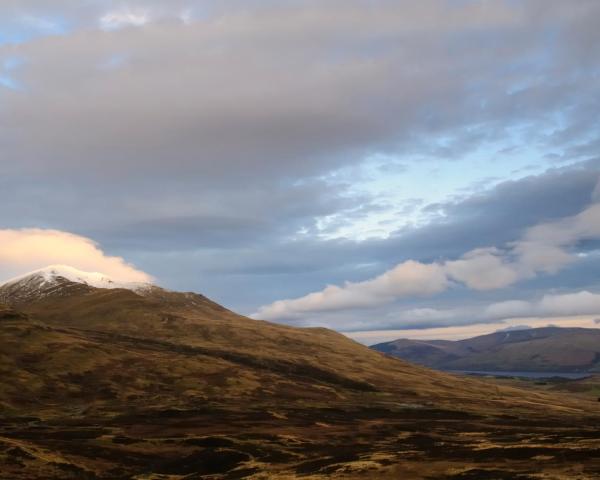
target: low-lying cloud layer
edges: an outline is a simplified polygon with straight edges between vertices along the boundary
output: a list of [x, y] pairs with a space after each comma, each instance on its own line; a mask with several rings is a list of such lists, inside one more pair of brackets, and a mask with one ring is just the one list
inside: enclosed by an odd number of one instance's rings
[[577, 259], [568, 249], [583, 241], [600, 239], [600, 203], [596, 203], [596, 188], [593, 198], [593, 203], [577, 215], [534, 226], [526, 230], [522, 238], [509, 244], [504, 248], [490, 247], [471, 250], [457, 260], [426, 264], [410, 260], [402, 263], [374, 279], [356, 283], [347, 282], [341, 287], [330, 285], [320, 292], [312, 293], [297, 299], [278, 301], [260, 308], [253, 317], [274, 320], [286, 320], [313, 313], [379, 306], [405, 297], [430, 295], [442, 292], [457, 282], [471, 289], [483, 291], [504, 288], [518, 281], [532, 278], [540, 274], [554, 274]]
[[577, 292], [564, 294], [550, 294], [544, 295], [541, 299], [532, 301], [510, 300], [490, 305], [485, 311], [485, 317], [498, 319], [509, 318], [569, 316], [582, 315], [594, 315], [600, 313], [600, 294], [587, 291], [581, 291]]

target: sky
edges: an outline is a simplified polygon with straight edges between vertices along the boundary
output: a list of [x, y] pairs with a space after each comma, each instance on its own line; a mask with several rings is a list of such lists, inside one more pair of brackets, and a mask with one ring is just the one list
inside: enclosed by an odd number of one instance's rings
[[0, 281], [54, 263], [109, 274], [120, 280], [151, 281], [170, 289], [200, 292], [242, 314], [293, 326], [329, 326], [367, 344], [399, 338], [463, 338], [504, 328], [548, 325], [600, 327], [600, 56], [600, 3], [595, 0], [424, 0], [218, 1], [170, 0], [8, 0], [0, 3]]

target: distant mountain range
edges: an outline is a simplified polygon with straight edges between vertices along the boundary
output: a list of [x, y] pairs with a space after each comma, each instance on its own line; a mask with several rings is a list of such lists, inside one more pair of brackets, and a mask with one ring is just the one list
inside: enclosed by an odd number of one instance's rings
[[419, 364], [443, 370], [556, 372], [600, 372], [600, 329], [545, 327], [520, 330], [504, 331], [457, 341], [437, 340], [415, 340], [403, 339], [372, 345], [372, 349]]

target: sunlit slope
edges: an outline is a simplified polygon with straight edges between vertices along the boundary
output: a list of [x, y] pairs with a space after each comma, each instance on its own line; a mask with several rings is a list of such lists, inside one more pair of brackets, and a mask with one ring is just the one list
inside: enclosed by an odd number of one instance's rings
[[598, 452], [596, 427], [600, 411], [598, 402], [561, 393], [521, 389], [440, 373], [371, 350], [327, 329], [298, 329], [244, 318], [199, 295], [170, 292], [153, 287], [138, 291], [63, 285], [51, 294], [17, 301], [13, 307], [0, 306], [0, 478], [33, 480], [87, 478], [96, 480], [170, 478], [258, 479], [273, 478], [288, 479], [306, 475], [315, 479], [388, 478], [443, 478], [446, 473], [471, 469], [510, 474], [527, 471], [536, 457], [544, 454], [543, 471], [569, 473], [573, 470], [595, 472], [600, 467], [589, 459]]
[[83, 291], [69, 287], [71, 293], [45, 297], [19, 306], [23, 314], [5, 308], [0, 324], [1, 364], [3, 379], [0, 400], [5, 407], [13, 412], [111, 414], [128, 409], [196, 408], [200, 405], [226, 403], [254, 405], [266, 403], [309, 405], [315, 404], [401, 405], [480, 410], [510, 408], [536, 408], [541, 404], [560, 410], [581, 408], [566, 401], [529, 392], [525, 395], [520, 390], [490, 388], [488, 384], [435, 372], [388, 357], [356, 343], [342, 335], [326, 329], [300, 329], [252, 320], [229, 311], [200, 295], [169, 292], [156, 288], [141, 294], [127, 290], [87, 288]]

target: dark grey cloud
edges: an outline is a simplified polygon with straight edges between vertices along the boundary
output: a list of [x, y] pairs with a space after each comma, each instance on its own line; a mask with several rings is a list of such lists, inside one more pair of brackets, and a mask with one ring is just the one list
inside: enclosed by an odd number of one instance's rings
[[517, 181], [506, 181], [491, 190], [466, 196], [454, 202], [429, 205], [425, 208], [433, 214], [431, 224], [423, 228], [400, 230], [378, 250], [388, 256], [395, 250], [399, 259], [414, 258], [422, 261], [454, 257], [467, 250], [510, 242], [518, 237], [524, 229], [538, 223], [576, 214], [589, 204], [600, 175], [600, 161], [595, 160], [570, 167], [549, 170], [545, 174], [527, 177]]
[[[541, 83], [535, 79], [575, 65], [573, 57], [561, 54], [565, 48], [583, 49], [580, 31], [563, 27], [565, 22], [587, 25], [588, 18], [598, 13], [596, 4], [588, 3], [568, 15], [556, 2], [540, 13], [537, 2], [521, 5], [500, 2], [489, 4], [428, 1], [418, 5], [381, 2], [378, 8], [370, 8], [362, 1], [320, 4], [299, 2], [237, 10], [221, 9], [219, 15], [186, 26], [180, 22], [157, 21], [139, 29], [124, 29], [109, 34], [89, 29], [15, 46], [0, 47], [0, 56], [22, 56], [28, 60], [14, 75], [27, 92], [3, 93], [8, 128], [0, 139], [5, 146], [2, 153], [32, 174], [41, 171], [93, 171], [103, 176], [134, 175], [141, 169], [167, 176], [194, 175], [202, 185], [209, 181], [241, 182], [319, 174], [338, 166], [360, 161], [367, 152], [412, 150], [442, 157], [455, 157], [494, 137], [502, 137], [514, 122], [529, 124], [531, 130], [555, 126], [539, 120], [554, 115], [570, 116], [567, 128], [552, 134], [574, 140], [582, 129], [573, 128], [593, 111], [583, 100], [593, 98], [598, 88], [586, 75], [573, 76], [567, 72]], [[98, 66], [115, 55], [124, 55], [118, 68], [98, 71]], [[559, 45], [548, 41], [548, 29], [564, 41]], [[530, 138], [542, 142], [547, 132], [539, 131]], [[449, 138], [441, 145], [431, 140], [435, 135]]]
[[[452, 203], [434, 206], [438, 210], [447, 212], [443, 220], [435, 218], [427, 225], [398, 232], [390, 238], [366, 240], [361, 242], [341, 239], [327, 240], [304, 238], [293, 240], [277, 235], [263, 239], [265, 243], [257, 245], [246, 244], [246, 248], [220, 248], [216, 245], [198, 252], [194, 263], [177, 271], [180, 282], [183, 275], [190, 284], [196, 281], [193, 277], [188, 280], [185, 273], [188, 268], [193, 270], [192, 275], [198, 275], [198, 268], [205, 272], [207, 281], [202, 287], [226, 302], [235, 303], [239, 297], [226, 287], [229, 279], [242, 287], [246, 281], [250, 286], [246, 299], [239, 305], [249, 314], [254, 307], [283, 298], [293, 298], [321, 288], [328, 284], [341, 284], [347, 281], [358, 282], [378, 275], [397, 264], [410, 259], [426, 262], [453, 259], [472, 249], [492, 245], [503, 245], [520, 237], [526, 228], [544, 221], [549, 221], [576, 214], [589, 205], [593, 192], [600, 177], [600, 165], [595, 160], [584, 164], [550, 170], [544, 174], [499, 184], [496, 188]], [[543, 290], [566, 288], [582, 288], [598, 286], [597, 273], [600, 259], [593, 255], [566, 268], [558, 275], [542, 276], [499, 292], [481, 292], [478, 296], [480, 301], [493, 302], [506, 295], [512, 298], [526, 297]], [[455, 288], [451, 293], [442, 294], [435, 299], [436, 304], [451, 306], [455, 303], [474, 302], [473, 293]], [[594, 251], [591, 245], [584, 243], [577, 248], [581, 251]], [[402, 303], [415, 306], [431, 304], [427, 301]], [[224, 287], [216, 289], [214, 281], [217, 277]], [[187, 263], [187, 254], [181, 254], [181, 264]], [[118, 251], [126, 257], [131, 252]]]

